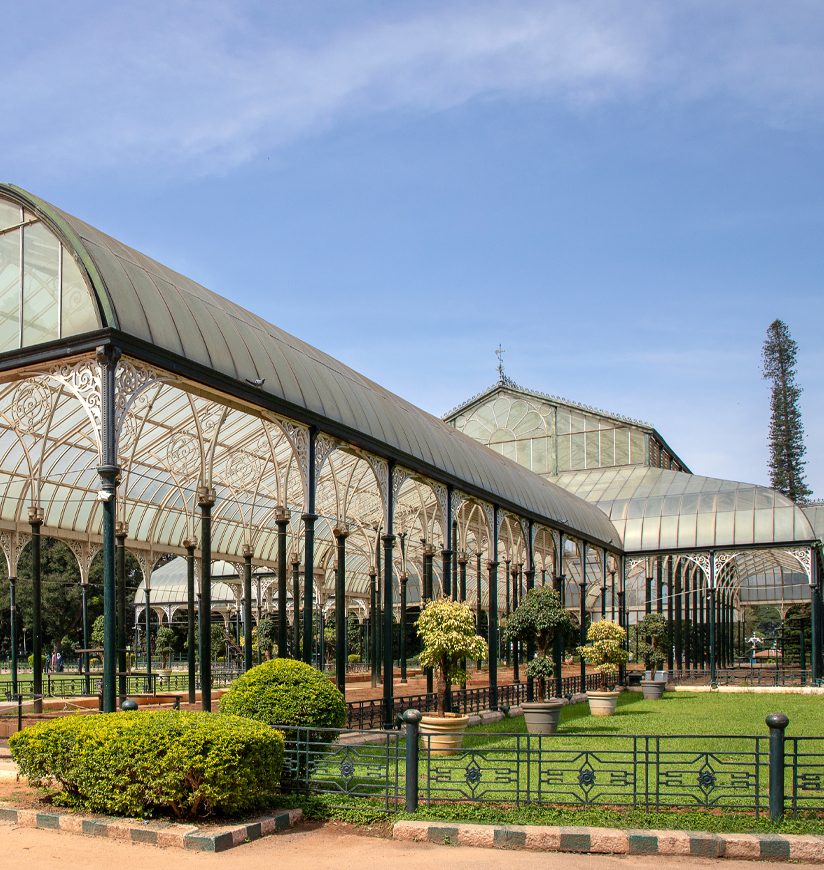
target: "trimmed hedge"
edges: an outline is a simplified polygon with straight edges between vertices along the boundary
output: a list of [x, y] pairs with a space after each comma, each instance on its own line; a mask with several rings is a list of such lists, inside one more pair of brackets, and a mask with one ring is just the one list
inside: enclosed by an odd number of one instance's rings
[[270, 725], [318, 727], [309, 738], [315, 740], [328, 739], [323, 729], [344, 727], [346, 719], [346, 706], [343, 694], [320, 672], [307, 664], [291, 659], [275, 659], [256, 666], [235, 680], [221, 699], [220, 712], [246, 717]]
[[21, 773], [37, 785], [49, 785], [53, 779], [63, 788], [54, 801], [92, 812], [122, 816], [171, 815], [181, 820], [213, 815], [231, 815], [273, 805], [283, 765], [284, 735], [267, 726], [239, 717], [175, 711], [132, 712], [64, 717], [23, 729], [9, 739], [11, 753]]

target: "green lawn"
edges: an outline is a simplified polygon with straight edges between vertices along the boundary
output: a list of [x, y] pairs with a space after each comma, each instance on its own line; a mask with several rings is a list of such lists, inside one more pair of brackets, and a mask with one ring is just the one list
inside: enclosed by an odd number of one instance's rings
[[[419, 772], [421, 802], [435, 806], [465, 802], [485, 802], [517, 809], [539, 806], [605, 808], [629, 807], [648, 813], [675, 807], [694, 812], [766, 812], [768, 795], [768, 730], [764, 720], [769, 712], [785, 712], [791, 720], [786, 736], [811, 738], [798, 742], [799, 762], [796, 770], [788, 763], [785, 776], [788, 812], [793, 809], [793, 793], [800, 812], [824, 807], [824, 697], [791, 695], [667, 693], [661, 701], [644, 701], [640, 694], [624, 693], [615, 717], [592, 718], [585, 703], [564, 708], [558, 735], [540, 740], [527, 734], [521, 716], [473, 728], [466, 733], [462, 750], [455, 755], [431, 756], [422, 749]], [[319, 758], [312, 777], [317, 785], [348, 794], [377, 795], [396, 782], [402, 794], [405, 771], [403, 760], [404, 744], [402, 739], [396, 753], [377, 746], [339, 747]], [[791, 757], [796, 745], [790, 740], [787, 751]]]
[[[667, 735], [679, 734], [684, 735], [768, 735], [765, 717], [770, 713], [783, 711], [791, 721], [786, 732], [787, 736], [824, 736], [824, 696], [789, 694], [667, 692], [659, 701], [645, 701], [640, 693], [624, 692], [619, 699], [618, 713], [613, 717], [601, 718], [591, 717], [586, 703], [566, 706], [561, 712], [560, 733]], [[523, 717], [514, 717], [472, 729], [470, 733], [526, 733]]]

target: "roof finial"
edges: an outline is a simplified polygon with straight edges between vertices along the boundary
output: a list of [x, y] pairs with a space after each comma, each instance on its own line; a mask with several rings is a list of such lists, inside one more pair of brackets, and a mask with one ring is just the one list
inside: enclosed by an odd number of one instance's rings
[[498, 364], [497, 368], [499, 376], [499, 383], [505, 383], [507, 379], [504, 371], [503, 360], [503, 355], [505, 352], [500, 342], [495, 352], [498, 359]]

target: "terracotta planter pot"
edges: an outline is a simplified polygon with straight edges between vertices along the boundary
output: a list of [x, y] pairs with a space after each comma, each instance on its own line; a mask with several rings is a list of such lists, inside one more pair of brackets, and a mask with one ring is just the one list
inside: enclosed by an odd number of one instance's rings
[[601, 717], [613, 715], [617, 707], [617, 703], [620, 692], [614, 691], [598, 691], [592, 690], [587, 692], [587, 696], [590, 708], [591, 715]]
[[557, 730], [561, 710], [564, 705], [563, 699], [553, 698], [543, 701], [525, 702], [521, 704], [528, 733], [535, 734], [554, 734]]
[[464, 731], [468, 725], [469, 716], [449, 715], [442, 717], [427, 714], [422, 717], [420, 724], [420, 734], [432, 735], [422, 742], [423, 749], [429, 749], [431, 755], [447, 755], [456, 753], [460, 750]]
[[658, 680], [642, 680], [641, 683], [642, 691], [644, 699], [649, 700], [660, 700], [666, 687], [666, 683]]

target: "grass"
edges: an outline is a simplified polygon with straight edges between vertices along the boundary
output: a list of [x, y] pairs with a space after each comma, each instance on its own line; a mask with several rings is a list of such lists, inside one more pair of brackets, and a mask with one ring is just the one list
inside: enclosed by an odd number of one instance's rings
[[[516, 823], [583, 824], [581, 818], [603, 818], [602, 824], [628, 826], [675, 825], [673, 813], [679, 816], [678, 824], [707, 829], [736, 814], [763, 831], [765, 822], [748, 814], [757, 806], [766, 815], [768, 802], [768, 729], [763, 719], [771, 712], [785, 712], [791, 720], [786, 736], [818, 738], [799, 742], [799, 752], [815, 753], [815, 757], [801, 758], [799, 773], [806, 778], [798, 792], [800, 817], [807, 807], [821, 807], [824, 776], [824, 699], [816, 696], [668, 693], [661, 701], [646, 701], [637, 692], [622, 695], [616, 717], [591, 718], [586, 703], [564, 707], [558, 735], [541, 740], [528, 736], [522, 716], [468, 729], [461, 753], [444, 757], [421, 753], [419, 786], [423, 811], [437, 818], [476, 820], [480, 817]], [[324, 799], [329, 801], [385, 794], [387, 783], [403, 794], [405, 745], [402, 737], [395, 751], [382, 746], [338, 747], [319, 758], [313, 774], [314, 784], [339, 793]], [[785, 777], [788, 813], [793, 789], [792, 769], [788, 763]], [[819, 831], [820, 821], [809, 821]], [[663, 821], [641, 822], [661, 817]]]
[[[766, 736], [769, 732], [764, 720], [769, 713], [784, 712], [791, 721], [786, 732], [787, 736], [824, 736], [824, 696], [812, 695], [746, 693], [727, 694], [713, 693], [666, 692], [660, 701], [645, 701], [640, 693], [624, 692], [619, 699], [618, 712], [614, 717], [603, 718], [591, 717], [586, 703], [564, 706], [561, 715], [559, 733], [645, 735], [708, 735], [712, 734]], [[523, 717], [513, 717], [471, 729], [471, 734], [526, 733]]]

